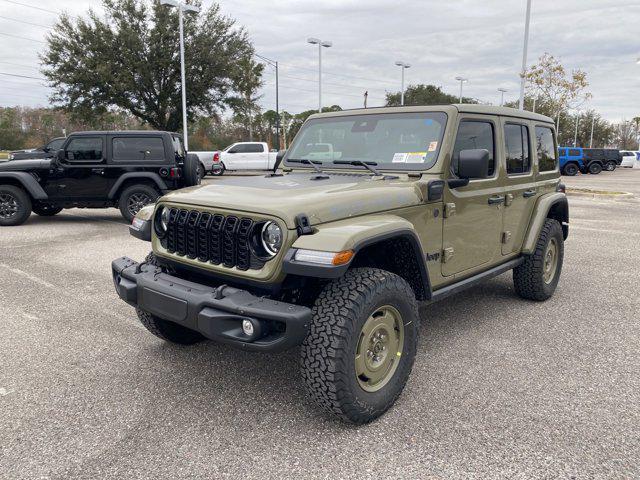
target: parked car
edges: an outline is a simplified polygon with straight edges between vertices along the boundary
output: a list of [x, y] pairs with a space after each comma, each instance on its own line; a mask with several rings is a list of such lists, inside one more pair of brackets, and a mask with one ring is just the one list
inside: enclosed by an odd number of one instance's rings
[[222, 175], [225, 171], [258, 170], [272, 170], [276, 162], [277, 150], [269, 150], [267, 142], [239, 142], [231, 145], [221, 151], [214, 152], [211, 158], [212, 162], [211, 173], [217, 176]]
[[621, 159], [620, 167], [633, 168], [636, 162], [640, 161], [640, 151], [621, 151], [622, 161]]
[[199, 165], [201, 177], [202, 178], [208, 174], [213, 172], [214, 162], [213, 160], [214, 156], [217, 152], [213, 151], [190, 151], [189, 153], [197, 156], [199, 161]]
[[578, 173], [584, 170], [584, 156], [581, 148], [567, 147], [558, 147], [560, 170], [563, 175], [574, 176]]
[[118, 207], [124, 218], [131, 221], [140, 208], [155, 201], [158, 197], [170, 191], [200, 183], [197, 157], [184, 152], [180, 135], [168, 132], [152, 131], [128, 131], [112, 132], [91, 131], [75, 133], [69, 136], [53, 158], [15, 160], [0, 164], [0, 226], [20, 225], [26, 221], [32, 212], [42, 216], [53, 216], [65, 208], [99, 208]]
[[621, 163], [622, 157], [618, 149], [606, 149], [584, 148], [583, 151], [585, 167], [588, 169], [590, 164], [597, 163], [602, 167], [601, 170], [612, 171]]
[[60, 148], [66, 139], [66, 137], [56, 137], [43, 146], [35, 149], [13, 151], [9, 153], [8, 160], [17, 160], [39, 158], [52, 158]]
[[[433, 302], [512, 270], [515, 293], [526, 300], [543, 301], [553, 296], [561, 276], [565, 241], [569, 232], [569, 207], [559, 173], [554, 120], [538, 114], [504, 107], [465, 105], [374, 108], [311, 115], [304, 123], [287, 152], [277, 156], [283, 163], [282, 173], [241, 178], [166, 194], [156, 205], [141, 209], [129, 231], [149, 243], [152, 252], [140, 263], [122, 256], [112, 262], [114, 285], [119, 297], [133, 307], [142, 325], [162, 340], [188, 346], [208, 338], [246, 351], [277, 352], [299, 346], [301, 376], [310, 397], [326, 411], [343, 420], [359, 424], [372, 421], [388, 410], [402, 393], [416, 357], [420, 330], [419, 302]], [[326, 142], [331, 145], [332, 158], [327, 156]], [[479, 309], [479, 301], [468, 306]]]

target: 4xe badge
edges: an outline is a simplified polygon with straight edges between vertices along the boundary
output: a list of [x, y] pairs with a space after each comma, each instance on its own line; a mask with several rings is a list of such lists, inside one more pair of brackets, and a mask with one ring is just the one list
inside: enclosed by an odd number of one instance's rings
[[428, 253], [425, 255], [426, 261], [435, 261], [439, 260], [440, 256], [440, 252], [437, 252], [433, 253]]

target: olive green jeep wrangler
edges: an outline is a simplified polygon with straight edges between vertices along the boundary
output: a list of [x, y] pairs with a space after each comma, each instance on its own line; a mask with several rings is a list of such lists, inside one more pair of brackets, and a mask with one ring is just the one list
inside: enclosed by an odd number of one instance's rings
[[151, 242], [153, 251], [141, 264], [125, 257], [112, 261], [113, 278], [118, 295], [136, 309], [139, 319], [150, 332], [167, 341], [188, 345], [208, 338], [247, 350], [273, 352], [300, 346], [302, 378], [311, 397], [326, 410], [349, 422], [365, 423], [383, 414], [399, 396], [414, 364], [419, 328], [418, 302], [433, 302], [512, 269], [515, 292], [527, 300], [546, 301], [557, 287], [563, 260], [563, 243], [568, 234], [568, 205], [558, 168], [554, 123], [545, 116], [508, 108], [473, 105], [421, 107], [377, 108], [312, 115], [304, 124], [288, 150], [279, 154], [279, 173], [250, 177], [231, 177], [169, 193], [139, 213], [130, 228], [134, 236]]

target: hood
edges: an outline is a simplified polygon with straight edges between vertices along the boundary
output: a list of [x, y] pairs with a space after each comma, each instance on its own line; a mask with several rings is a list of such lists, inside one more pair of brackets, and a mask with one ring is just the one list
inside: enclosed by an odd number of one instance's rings
[[49, 169], [51, 164], [51, 159], [33, 159], [15, 160], [4, 162], [0, 164], [0, 172], [5, 171], [21, 171]]
[[236, 177], [224, 178], [206, 186], [192, 187], [169, 193], [162, 200], [194, 206], [200, 206], [275, 216], [285, 221], [288, 228], [295, 228], [295, 217], [303, 213], [307, 215], [312, 225], [373, 213], [420, 204], [423, 200], [420, 191], [416, 186], [416, 179], [403, 178], [390, 180], [359, 174], [337, 173], [328, 174], [328, 179], [317, 179], [318, 175], [313, 173], [295, 173], [282, 176]]

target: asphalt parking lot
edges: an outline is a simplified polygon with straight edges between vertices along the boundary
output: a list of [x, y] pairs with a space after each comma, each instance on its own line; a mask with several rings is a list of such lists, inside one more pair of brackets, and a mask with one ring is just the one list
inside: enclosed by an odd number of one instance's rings
[[69, 210], [53, 218], [32, 217], [24, 226], [2, 229], [0, 236], [0, 477], [5, 478], [393, 478], [635, 478], [640, 477], [640, 299], [638, 292], [640, 228], [640, 170], [617, 170], [612, 173], [563, 179], [566, 185], [638, 192], [635, 198], [619, 201], [571, 197], [571, 234], [566, 246], [564, 270], [556, 296], [542, 304], [516, 299], [509, 273], [439, 303], [422, 308], [421, 340], [416, 363], [407, 388], [395, 407], [379, 420], [364, 427], [345, 426], [317, 411], [304, 395], [297, 368], [297, 350], [278, 355], [252, 354], [210, 343], [184, 348], [161, 343], [139, 324], [132, 308], [117, 299], [110, 276], [110, 260], [123, 255], [142, 260], [150, 246], [131, 237], [117, 210]]

